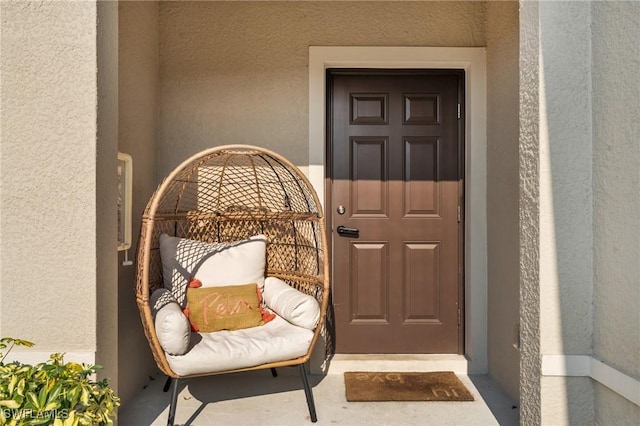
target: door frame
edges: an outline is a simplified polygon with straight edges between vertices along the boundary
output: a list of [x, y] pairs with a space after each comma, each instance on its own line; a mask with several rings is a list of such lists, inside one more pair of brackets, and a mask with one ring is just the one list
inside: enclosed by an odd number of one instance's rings
[[464, 282], [465, 317], [464, 344], [468, 373], [483, 374], [488, 372], [487, 353], [487, 243], [486, 188], [486, 48], [408, 47], [391, 47], [309, 46], [309, 161], [308, 176], [319, 196], [321, 203], [325, 204], [326, 162], [326, 117], [327, 101], [326, 68], [339, 68], [463, 69], [465, 73], [465, 170], [464, 261], [465, 265]]

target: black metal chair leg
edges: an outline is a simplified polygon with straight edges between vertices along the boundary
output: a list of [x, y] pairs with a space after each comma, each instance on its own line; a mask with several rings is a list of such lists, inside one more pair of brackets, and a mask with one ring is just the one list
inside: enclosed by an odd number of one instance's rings
[[272, 375], [274, 378], [279, 376], [278, 375], [278, 374], [275, 368], [271, 368], [270, 370]]
[[167, 424], [167, 426], [172, 426], [174, 425], [174, 421], [177, 402], [178, 391], [179, 379], [175, 378], [177, 379], [173, 379], [173, 386], [171, 400]]
[[167, 392], [169, 389], [171, 384], [172, 378], [169, 376], [168, 376], [163, 388], [163, 392]]
[[304, 388], [311, 421], [313, 423], [317, 422], [317, 418], [313, 396], [304, 365], [305, 364], [299, 364], [300, 372], [302, 379]]

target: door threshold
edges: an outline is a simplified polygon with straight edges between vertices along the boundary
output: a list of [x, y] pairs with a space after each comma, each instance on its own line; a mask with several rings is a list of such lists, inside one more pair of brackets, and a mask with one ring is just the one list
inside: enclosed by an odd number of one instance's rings
[[415, 372], [446, 371], [451, 371], [457, 374], [468, 374], [469, 370], [469, 361], [464, 355], [448, 354], [335, 354], [328, 362], [327, 374], [342, 374], [348, 371], [392, 371]]

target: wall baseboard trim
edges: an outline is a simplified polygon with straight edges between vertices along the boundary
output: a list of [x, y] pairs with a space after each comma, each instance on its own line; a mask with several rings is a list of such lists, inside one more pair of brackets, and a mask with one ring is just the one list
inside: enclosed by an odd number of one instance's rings
[[542, 376], [549, 376], [576, 377], [589, 377], [607, 387], [630, 401], [636, 405], [640, 406], [640, 380], [626, 374], [589, 355], [542, 355]]

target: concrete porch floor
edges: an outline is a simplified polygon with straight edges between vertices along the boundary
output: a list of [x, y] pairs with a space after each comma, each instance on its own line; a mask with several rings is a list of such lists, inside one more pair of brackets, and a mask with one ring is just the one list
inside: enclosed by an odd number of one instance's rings
[[[175, 424], [188, 426], [239, 425], [311, 425], [304, 392], [297, 368], [278, 369], [279, 377], [273, 378], [268, 370], [189, 379], [182, 382], [178, 399]], [[457, 375], [474, 396], [474, 402], [381, 402], [367, 403], [346, 401], [343, 374], [331, 373], [327, 375], [309, 375], [314, 396], [318, 420], [317, 425], [515, 425], [520, 421], [517, 403], [506, 396], [486, 375]], [[128, 404], [120, 410], [118, 418], [119, 426], [165, 425], [167, 420], [170, 391], [165, 394], [162, 390], [166, 377], [159, 375]]]

